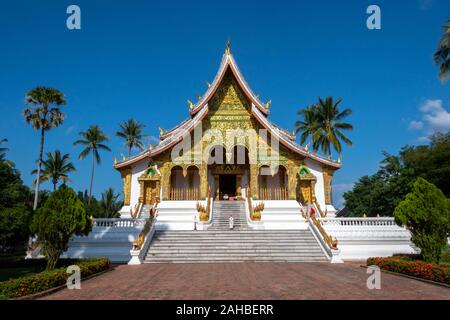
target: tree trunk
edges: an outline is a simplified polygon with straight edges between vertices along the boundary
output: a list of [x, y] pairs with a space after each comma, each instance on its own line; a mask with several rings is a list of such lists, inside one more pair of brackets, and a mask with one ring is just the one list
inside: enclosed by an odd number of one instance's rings
[[91, 203], [92, 193], [93, 180], [94, 174], [94, 154], [95, 150], [92, 150], [92, 169], [91, 174], [90, 187], [89, 198], [88, 202], [89, 204]]
[[129, 159], [131, 155], [131, 148], [130, 146], [128, 152], [129, 150], [128, 154]]
[[43, 128], [41, 130], [41, 139], [39, 156], [38, 163], [37, 175], [35, 189], [35, 194], [33, 207], [33, 211], [35, 211], [37, 209], [38, 201], [38, 197], [40, 180], [41, 168], [43, 152], [45, 136], [45, 132]]

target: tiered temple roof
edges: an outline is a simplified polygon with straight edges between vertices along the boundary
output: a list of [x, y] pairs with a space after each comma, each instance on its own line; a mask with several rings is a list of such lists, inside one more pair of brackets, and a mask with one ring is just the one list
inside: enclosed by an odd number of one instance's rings
[[152, 149], [149, 149], [135, 156], [119, 162], [113, 166], [117, 169], [127, 167], [143, 159], [154, 157], [171, 148], [181, 141], [185, 135], [192, 131], [205, 117], [208, 113], [208, 103], [218, 89], [228, 69], [230, 69], [245, 94], [251, 103], [251, 113], [261, 125], [277, 138], [281, 144], [294, 152], [323, 164], [337, 169], [341, 167], [341, 163], [328, 159], [322, 157], [314, 153], [308, 152], [307, 149], [301, 146], [295, 142], [295, 135], [290, 133], [271, 122], [268, 118], [270, 102], [265, 104], [261, 102], [248, 85], [240, 71], [231, 53], [229, 43], [227, 47], [221, 61], [220, 67], [213, 81], [208, 87], [207, 91], [199, 100], [196, 104], [190, 104], [190, 118], [184, 121], [174, 128], [168, 131], [161, 132], [159, 144]]

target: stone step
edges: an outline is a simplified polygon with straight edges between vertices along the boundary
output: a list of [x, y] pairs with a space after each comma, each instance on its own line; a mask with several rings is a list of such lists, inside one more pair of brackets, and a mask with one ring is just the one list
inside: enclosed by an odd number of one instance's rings
[[230, 263], [253, 262], [328, 262], [328, 260], [323, 257], [312, 257], [304, 256], [284, 258], [276, 257], [241, 257], [237, 256], [233, 257], [226, 257], [212, 258], [208, 257], [200, 258], [196, 257], [190, 258], [188, 257], [180, 259], [181, 258], [164, 257], [145, 259], [144, 263], [222, 263]]
[[323, 255], [322, 251], [318, 250], [314, 251], [305, 249], [306, 250], [255, 250], [257, 249], [239, 250], [225, 249], [221, 250], [217, 249], [211, 252], [191, 249], [182, 250], [176, 249], [161, 249], [157, 250], [149, 250], [148, 256], [162, 255], [166, 254], [175, 255], [181, 255], [179, 254], [197, 256], [209, 255], [213, 256], [238, 254], [242, 256], [257, 255], [262, 255], [262, 254], [271, 256], [276, 255], [283, 255], [287, 256], [296, 255], [317, 255], [321, 256]]

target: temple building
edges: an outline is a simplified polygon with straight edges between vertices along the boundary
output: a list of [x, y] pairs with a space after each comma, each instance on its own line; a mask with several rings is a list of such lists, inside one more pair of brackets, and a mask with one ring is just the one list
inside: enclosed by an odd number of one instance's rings
[[332, 215], [336, 211], [332, 204], [332, 178], [335, 171], [341, 167], [340, 161], [334, 161], [320, 156], [297, 144], [295, 134], [281, 128], [269, 120], [271, 101], [264, 103], [253, 92], [241, 73], [227, 43], [218, 72], [203, 96], [195, 104], [188, 100], [190, 117], [169, 131], [160, 129], [160, 140], [159, 144], [133, 157], [115, 163], [114, 168], [119, 171], [123, 179], [124, 205], [121, 211], [122, 216], [139, 216], [146, 206], [151, 206], [155, 203], [170, 201], [192, 201], [205, 200], [209, 189], [214, 200], [240, 200], [250, 196], [253, 200], [270, 201], [296, 201], [302, 205], [315, 204], [323, 214]]
[[[318, 155], [297, 144], [295, 135], [277, 126], [269, 120], [269, 103], [262, 103], [244, 79], [227, 45], [218, 72], [203, 96], [195, 103], [189, 101], [189, 118], [170, 130], [160, 129], [159, 144], [133, 157], [115, 163], [114, 168], [119, 171], [123, 179], [124, 205], [120, 211], [120, 218], [93, 218], [93, 229], [87, 237], [77, 236], [72, 239], [68, 251], [62, 256], [72, 258], [107, 257], [115, 262], [132, 264], [149, 263], [181, 263], [250, 262], [340, 262], [347, 260], [416, 252], [411, 244], [409, 231], [403, 226], [398, 226], [393, 217], [361, 218], [336, 218], [332, 200], [332, 179], [335, 171], [341, 167], [341, 163]], [[30, 258], [37, 254], [36, 250], [29, 253]]]

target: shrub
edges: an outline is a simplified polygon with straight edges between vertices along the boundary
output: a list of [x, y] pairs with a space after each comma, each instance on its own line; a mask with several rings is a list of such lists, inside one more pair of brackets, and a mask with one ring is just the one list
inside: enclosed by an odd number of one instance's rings
[[435, 186], [422, 178], [418, 178], [413, 185], [412, 192], [409, 193], [404, 200], [399, 203], [394, 212], [394, 216], [397, 222], [406, 226], [411, 233], [413, 243], [421, 249], [421, 253], [422, 259], [428, 262], [434, 262], [438, 263], [442, 252], [445, 248], [447, 243], [447, 237], [450, 230], [450, 200]]
[[73, 235], [86, 235], [90, 232], [92, 225], [91, 218], [87, 215], [83, 204], [78, 198], [73, 190], [63, 185], [48, 198], [42, 207], [37, 210], [33, 218], [31, 229], [38, 235], [38, 241], [47, 260], [47, 269], [53, 269], [60, 255], [68, 249], [68, 243]]
[[[69, 275], [64, 267], [56, 269], [49, 270], [33, 275], [23, 277], [0, 282], [0, 299], [11, 299], [37, 293], [57, 287], [65, 284]], [[93, 274], [106, 270], [110, 267], [110, 260], [105, 258], [93, 259], [79, 260], [73, 263], [80, 267], [81, 277], [85, 278]]]
[[411, 258], [406, 258], [398, 256], [397, 257], [381, 258], [369, 258], [367, 261], [367, 266], [375, 265], [385, 270], [404, 274], [424, 279], [447, 284], [450, 284], [450, 267], [436, 264], [423, 262], [424, 261], [411, 260]]

